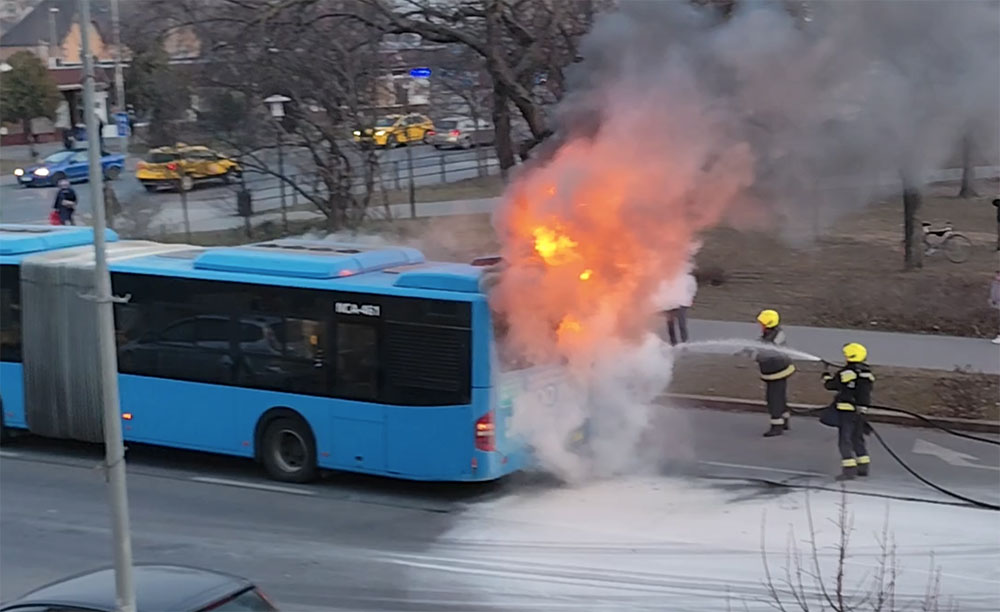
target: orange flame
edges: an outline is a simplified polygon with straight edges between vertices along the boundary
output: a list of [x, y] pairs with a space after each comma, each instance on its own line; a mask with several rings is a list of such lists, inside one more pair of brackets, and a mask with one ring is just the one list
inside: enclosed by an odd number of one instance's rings
[[[752, 182], [753, 160], [749, 147], [742, 145], [724, 151], [707, 164], [704, 157], [716, 146], [701, 135], [691, 136], [687, 122], [678, 122], [670, 110], [655, 108], [641, 113], [629, 108], [611, 116], [596, 138], [569, 140], [549, 160], [521, 175], [507, 190], [497, 221], [508, 271], [491, 290], [490, 303], [511, 322], [506, 338], [513, 350], [536, 362], [565, 358], [582, 365], [600, 355], [610, 338], [636, 343], [647, 331], [659, 285], [681, 273], [699, 233], [717, 224], [729, 204]], [[679, 137], [677, 142], [665, 139], [623, 145], [618, 135], [642, 130], [650, 114]]]
[[538, 226], [533, 231], [535, 250], [548, 265], [560, 265], [576, 259], [577, 255], [574, 250], [579, 245], [566, 235], [544, 226]]

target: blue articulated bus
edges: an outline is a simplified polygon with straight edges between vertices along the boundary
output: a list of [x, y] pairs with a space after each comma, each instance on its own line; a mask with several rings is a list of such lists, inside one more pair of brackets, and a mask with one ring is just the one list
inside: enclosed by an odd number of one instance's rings
[[[481, 282], [484, 265], [428, 262], [416, 248], [368, 247], [288, 238], [238, 247], [208, 247], [119, 240], [109, 231], [107, 250], [114, 294], [127, 300], [114, 304], [121, 412], [126, 441], [256, 458], [273, 479], [306, 483], [324, 468], [416, 480], [481, 481], [496, 479], [524, 467], [531, 452], [510, 431], [509, 423], [519, 393], [552, 394], [551, 378], [540, 369], [499, 374], [492, 316]], [[87, 298], [93, 275], [92, 231], [85, 228], [2, 225], [0, 231], [3, 342], [0, 390], [4, 428], [28, 430], [44, 437], [103, 441], [94, 302]]]

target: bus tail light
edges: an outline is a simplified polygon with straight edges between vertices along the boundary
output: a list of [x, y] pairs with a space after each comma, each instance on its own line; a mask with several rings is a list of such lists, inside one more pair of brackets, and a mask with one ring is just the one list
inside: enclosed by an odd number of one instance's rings
[[475, 428], [475, 446], [477, 450], [490, 452], [496, 450], [494, 415], [493, 411], [490, 411], [476, 421]]

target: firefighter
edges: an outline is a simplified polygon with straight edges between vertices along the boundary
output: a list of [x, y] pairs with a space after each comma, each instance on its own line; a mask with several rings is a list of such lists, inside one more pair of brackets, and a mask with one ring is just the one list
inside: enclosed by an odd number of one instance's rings
[[838, 445], [842, 460], [842, 472], [836, 479], [840, 481], [853, 479], [857, 476], [868, 476], [870, 469], [870, 458], [867, 453], [864, 436], [866, 427], [864, 416], [870, 404], [873, 385], [875, 378], [866, 362], [867, 349], [859, 343], [848, 343], [843, 348], [843, 354], [847, 363], [834, 374], [823, 373], [824, 387], [836, 393], [832, 407], [837, 416], [838, 436]]
[[[787, 380], [795, 371], [795, 367], [788, 355], [780, 351], [763, 349], [756, 352], [756, 360], [758, 364], [761, 378], [765, 383], [765, 397], [770, 420], [770, 427], [763, 435], [767, 437], [777, 436], [789, 429], [790, 414], [787, 404]], [[785, 345], [785, 335], [780, 326], [780, 318], [777, 311], [769, 309], [760, 312], [757, 318], [762, 330], [760, 342], [780, 346]]]

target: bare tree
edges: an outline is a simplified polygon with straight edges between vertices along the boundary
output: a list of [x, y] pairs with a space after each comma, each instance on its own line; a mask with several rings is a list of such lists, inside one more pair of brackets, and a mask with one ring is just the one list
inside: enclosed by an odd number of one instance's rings
[[939, 612], [956, 609], [951, 602], [942, 600], [940, 589], [940, 572], [931, 553], [928, 584], [924, 596], [916, 601], [900, 601], [896, 594], [900, 572], [895, 541], [889, 530], [889, 513], [887, 508], [881, 532], [877, 539], [879, 550], [873, 571], [858, 578], [849, 575], [851, 539], [853, 532], [853, 516], [848, 512], [847, 491], [842, 489], [837, 516], [833, 521], [837, 531], [837, 540], [833, 549], [835, 564], [824, 570], [808, 490], [806, 494], [807, 534], [808, 549], [804, 551], [796, 547], [794, 531], [789, 533], [785, 556], [785, 564], [781, 575], [772, 572], [766, 546], [766, 524], [762, 521], [761, 538], [761, 550], [767, 601], [781, 612], [796, 610], [807, 612], [831, 610], [835, 612], [855, 612], [863, 610], [874, 612], [895, 612], [908, 609], [918, 609], [928, 612]]
[[974, 141], [971, 133], [967, 132], [962, 139], [962, 148], [961, 152], [962, 160], [962, 173], [960, 190], [958, 196], [961, 198], [972, 198], [978, 195], [973, 187], [974, 173]]
[[[326, 216], [329, 230], [356, 226], [364, 219], [375, 189], [377, 161], [373, 152], [361, 150], [351, 140], [351, 131], [369, 111], [381, 69], [378, 42], [383, 33], [370, 27], [360, 27], [354, 16], [332, 16], [328, 10], [344, 3], [296, 2], [262, 4], [238, 2], [162, 1], [163, 10], [172, 12], [174, 23], [195, 27], [201, 41], [212, 41], [211, 47], [202, 51], [202, 68], [195, 77], [197, 88], [213, 103], [199, 113], [203, 131], [239, 155], [244, 168], [274, 177]], [[275, 93], [292, 99], [284, 108], [285, 117], [277, 124], [262, 101]], [[289, 161], [285, 168], [306, 169], [309, 181], [275, 167], [275, 149], [280, 145]]]
[[903, 171], [902, 175], [904, 224], [904, 269], [918, 269], [923, 267], [923, 254], [921, 234], [921, 230], [918, 226], [918, 214], [922, 201], [919, 185], [910, 172]]

